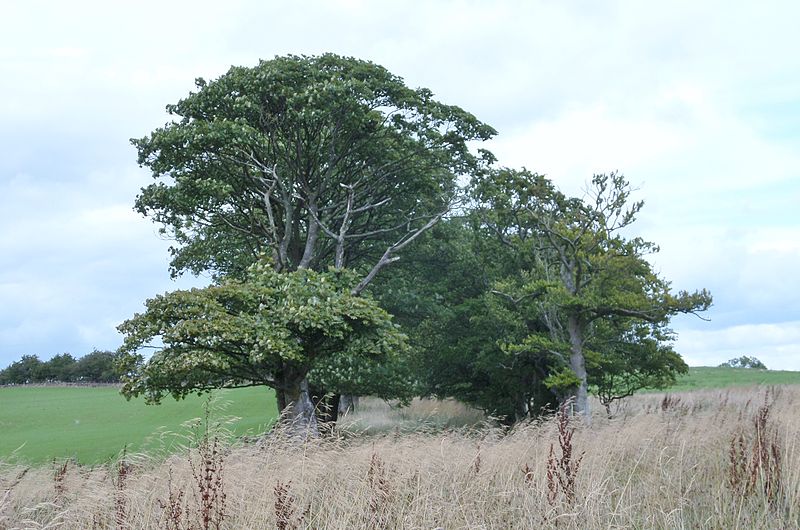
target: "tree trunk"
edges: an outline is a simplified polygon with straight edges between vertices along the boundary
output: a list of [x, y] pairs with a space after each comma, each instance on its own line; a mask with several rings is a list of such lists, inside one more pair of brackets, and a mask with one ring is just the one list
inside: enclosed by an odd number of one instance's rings
[[582, 414], [588, 422], [590, 418], [590, 412], [588, 396], [588, 386], [587, 375], [583, 350], [583, 331], [579, 318], [572, 315], [568, 317], [567, 325], [570, 343], [570, 366], [580, 381], [574, 396], [574, 405], [576, 413]]
[[338, 405], [338, 413], [339, 417], [343, 417], [346, 415], [355, 411], [358, 405], [359, 396], [357, 396], [346, 394], [341, 394]]
[[286, 401], [286, 393], [281, 390], [276, 390], [276, 395], [278, 403], [278, 409], [279, 413], [284, 411], [288, 405]]
[[319, 431], [315, 412], [315, 408], [310, 398], [307, 378], [302, 378], [286, 381], [284, 393], [284, 402], [286, 406], [283, 412], [283, 419], [290, 433], [295, 436], [304, 440], [310, 437], [319, 437]]

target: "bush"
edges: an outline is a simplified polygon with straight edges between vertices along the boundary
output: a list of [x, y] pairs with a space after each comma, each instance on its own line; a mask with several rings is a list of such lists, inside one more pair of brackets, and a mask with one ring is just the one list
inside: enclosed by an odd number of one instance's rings
[[753, 369], [768, 370], [765, 364], [755, 357], [741, 356], [741, 357], [732, 359], [719, 365], [719, 367], [740, 368], [749, 368]]

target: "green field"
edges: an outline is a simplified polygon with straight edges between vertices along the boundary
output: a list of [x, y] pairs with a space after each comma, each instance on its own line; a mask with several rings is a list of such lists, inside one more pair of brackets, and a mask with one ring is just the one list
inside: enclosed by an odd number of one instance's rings
[[800, 372], [794, 371], [760, 370], [741, 368], [697, 367], [691, 367], [687, 375], [680, 377], [676, 385], [668, 389], [672, 391], [687, 391], [691, 390], [721, 388], [734, 386], [773, 385], [800, 384]]
[[[58, 458], [74, 458], [81, 463], [90, 464], [105, 461], [116, 456], [125, 446], [130, 451], [167, 451], [185, 442], [191, 431], [185, 423], [204, 415], [204, 405], [209, 398], [193, 396], [179, 402], [167, 397], [161, 405], [146, 405], [143, 399], [126, 401], [115, 387], [33, 387], [0, 387], [0, 460], [13, 460], [36, 463]], [[228, 426], [237, 434], [261, 433], [277, 415], [276, 404], [273, 391], [262, 387], [219, 391], [213, 395], [210, 407], [210, 423], [239, 418]]]
[[[126, 401], [115, 387], [86, 387], [32, 386], [28, 387], [0, 387], [0, 459], [35, 463], [48, 461], [54, 458], [74, 458], [85, 464], [99, 463], [114, 458], [125, 446], [130, 451], [164, 452], [186, 443], [191, 430], [185, 423], [203, 416], [207, 397], [193, 396], [177, 402], [168, 397], [160, 406], [145, 405], [142, 399]], [[273, 391], [258, 387], [245, 389], [217, 391], [210, 407], [212, 424], [232, 418], [239, 418], [229, 426], [236, 435], [256, 434], [264, 431], [277, 415], [276, 404]], [[699, 389], [738, 386], [800, 384], [800, 372], [704, 367], [693, 367], [669, 391], [687, 391]]]

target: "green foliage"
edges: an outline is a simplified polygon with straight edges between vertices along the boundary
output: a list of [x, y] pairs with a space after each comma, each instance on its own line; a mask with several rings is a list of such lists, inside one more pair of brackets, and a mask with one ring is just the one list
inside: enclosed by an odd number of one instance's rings
[[234, 67], [215, 81], [196, 80], [198, 91], [166, 109], [177, 119], [146, 137], [132, 141], [139, 151], [139, 163], [149, 168], [157, 181], [141, 191], [135, 207], [161, 225], [163, 231], [176, 241], [171, 265], [173, 273], [211, 271], [221, 275], [240, 275], [261, 254], [271, 255], [278, 270], [292, 270], [300, 266], [321, 270], [334, 263], [340, 233], [345, 261], [341, 266], [356, 267], [373, 261], [385, 248], [374, 248], [375, 242], [396, 241], [409, 225], [416, 226], [447, 208], [454, 192], [456, 176], [468, 174], [492, 158], [487, 152], [471, 153], [468, 142], [488, 139], [496, 132], [464, 110], [435, 101], [430, 90], [407, 88], [401, 78], [370, 62], [328, 54], [316, 57], [296, 56], [276, 57], [251, 68]]
[[[235, 67], [214, 81], [197, 80], [197, 91], [167, 108], [175, 120], [135, 141], [140, 164], [150, 169], [155, 180], [137, 198], [136, 209], [162, 226], [160, 231], [176, 242], [172, 249], [172, 274], [210, 272], [221, 284], [198, 293], [169, 294], [169, 300], [148, 302], [154, 314], [158, 305], [197, 307], [197, 325], [177, 324], [170, 328], [129, 332], [130, 349], [157, 335], [182, 346], [192, 336], [208, 352], [234, 348], [222, 361], [214, 355], [162, 366], [164, 350], [151, 359], [148, 377], [139, 377], [143, 360], [129, 359], [126, 368], [135, 374], [125, 392], [161, 396], [154, 388], [167, 388], [178, 397], [188, 389], [206, 389], [216, 385], [265, 384], [284, 390], [278, 394], [282, 407], [295, 400], [298, 374], [307, 375], [316, 393], [364, 391], [407, 398], [413, 386], [397, 333], [388, 327], [371, 335], [382, 317], [348, 314], [365, 303], [339, 293], [336, 307], [327, 313], [310, 300], [300, 284], [287, 285], [309, 314], [296, 315], [298, 322], [239, 322], [219, 309], [221, 297], [230, 297], [239, 312], [255, 314], [241, 289], [262, 288], [231, 283], [232, 278], [244, 279], [251, 264], [268, 255], [276, 272], [285, 273], [301, 270], [325, 271], [329, 268], [359, 270], [361, 280], [350, 287], [353, 294], [361, 293], [383, 267], [397, 260], [396, 254], [437, 222], [451, 206], [457, 193], [457, 180], [494, 160], [487, 151], [471, 151], [472, 142], [490, 139], [496, 132], [460, 108], [437, 102], [429, 90], [408, 88], [401, 78], [370, 62], [327, 54], [320, 56], [288, 56], [260, 62], [253, 68]], [[210, 319], [212, 328], [223, 327], [230, 338], [206, 337]], [[361, 322], [354, 330], [340, 331], [340, 320]], [[202, 325], [198, 315], [211, 311]]]
[[21, 359], [0, 372], [0, 384], [15, 384], [57, 382], [76, 382], [109, 383], [118, 382], [119, 377], [114, 366], [115, 356], [113, 352], [95, 350], [77, 360], [69, 353], [57, 355], [45, 362], [40, 361], [36, 355], [25, 355]]
[[[496, 132], [462, 109], [436, 102], [428, 89], [409, 89], [400, 78], [372, 63], [328, 54], [316, 57], [280, 56], [251, 68], [236, 67], [215, 81], [197, 80], [197, 91], [167, 109], [176, 120], [135, 141], [140, 164], [149, 168], [156, 180], [137, 197], [136, 210], [152, 218], [176, 244], [172, 249], [172, 273], [210, 271], [219, 283], [207, 288], [166, 294], [147, 301], [147, 311], [122, 325], [126, 393], [158, 401], [167, 391], [176, 397], [221, 386], [264, 384], [280, 390], [278, 398], [294, 402], [299, 395], [298, 377], [325, 391], [408, 396], [413, 387], [426, 394], [455, 397], [509, 420], [534, 414], [574, 394], [585, 402], [590, 382], [606, 403], [646, 386], [668, 385], [686, 367], [669, 345], [671, 315], [706, 310], [712, 302], [707, 291], [674, 293], [644, 258], [658, 249], [653, 243], [620, 235], [635, 219], [643, 204], [631, 201], [631, 188], [620, 174], [595, 175], [585, 198], [566, 197], [547, 178], [525, 170], [487, 169], [494, 157], [486, 151], [471, 152], [470, 142], [490, 139]], [[458, 191], [458, 177], [472, 178], [463, 218], [437, 223], [451, 208]], [[409, 332], [412, 358], [405, 357], [404, 338], [373, 300], [356, 296], [370, 283], [380, 302]], [[405, 254], [392, 277], [375, 276], [402, 249]], [[137, 352], [150, 343], [158, 351], [147, 361]], [[270, 256], [271, 265], [251, 267], [262, 256]]]
[[767, 370], [767, 366], [756, 357], [741, 356], [741, 357], [732, 359], [719, 365], [719, 367], [740, 368], [747, 368], [752, 369]]
[[679, 376], [688, 373], [688, 367], [680, 356], [671, 346], [672, 334], [666, 327], [624, 319], [618, 319], [609, 323], [602, 321], [595, 323], [593, 336], [591, 342], [591, 349], [586, 352], [589, 381], [595, 394], [607, 409], [612, 402], [628, 397], [644, 389], [662, 389], [670, 387], [675, 384]]
[[580, 380], [572, 370], [567, 367], [562, 367], [562, 368], [552, 370], [550, 374], [543, 382], [546, 387], [556, 392], [560, 395], [564, 395], [571, 389], [580, 384]]
[[21, 359], [13, 363], [8, 367], [0, 372], [0, 384], [22, 384], [34, 382], [41, 382], [41, 369], [42, 363], [36, 355], [23, 355]]
[[[289, 273], [278, 273], [268, 264], [259, 263], [251, 266], [244, 280], [229, 280], [206, 288], [172, 292], [147, 300], [146, 311], [119, 325], [119, 330], [126, 337], [120, 349], [123, 387], [122, 392], [129, 397], [143, 395], [151, 402], [159, 402], [167, 392], [177, 399], [190, 393], [206, 391], [214, 388], [265, 385], [282, 390], [324, 363], [330, 366], [335, 358], [368, 362], [389, 359], [403, 352], [405, 338], [391, 321], [391, 317], [368, 296], [355, 296], [350, 292], [358, 276], [347, 270], [312, 271], [305, 269]], [[146, 361], [140, 352], [145, 347], [155, 347], [155, 353]]]
[[[474, 182], [474, 195], [479, 202], [478, 211], [486, 227], [519, 252], [530, 252], [538, 269], [529, 271], [537, 285], [528, 286], [529, 292], [544, 289], [551, 304], [585, 320], [617, 316], [627, 316], [649, 321], [662, 320], [675, 313], [701, 311], [710, 307], [711, 297], [706, 291], [672, 294], [668, 283], [654, 273], [644, 256], [659, 251], [657, 246], [640, 238], [625, 239], [619, 232], [633, 223], [644, 203], [638, 202], [630, 203], [631, 188], [620, 174], [595, 175], [585, 198], [568, 198], [558, 191], [550, 181], [535, 173], [505, 169], [494, 173], [483, 174]], [[525, 296], [525, 292], [513, 293]]]
[[539, 324], [507, 309], [499, 296], [489, 291], [493, 281], [519, 268], [518, 259], [494, 238], [475, 228], [470, 219], [454, 218], [443, 221], [424, 236], [393, 269], [393, 274], [378, 279], [373, 288], [382, 305], [393, 314], [409, 335], [412, 348], [412, 365], [422, 394], [440, 397], [453, 397], [510, 422], [555, 405], [555, 395], [541, 384], [548, 374], [549, 354], [532, 345], [525, 350], [511, 346], [517, 340], [521, 341]]
[[111, 383], [119, 382], [119, 374], [116, 369], [115, 365], [116, 359], [116, 354], [111, 351], [94, 350], [76, 361], [72, 371], [74, 380], [82, 382]]
[[308, 374], [309, 383], [313, 389], [322, 389], [327, 393], [355, 396], [373, 396], [388, 400], [395, 399], [406, 404], [419, 393], [410, 361], [407, 355], [407, 346], [404, 339], [402, 344], [388, 350], [378, 357], [367, 357], [346, 352], [320, 358]]
[[[479, 177], [474, 184], [475, 209], [465, 220], [450, 219], [431, 231], [409, 254], [391, 277], [375, 286], [383, 304], [409, 332], [417, 360], [418, 376], [425, 393], [457, 398], [496, 415], [512, 420], [533, 415], [562, 401], [582, 382], [570, 364], [571, 344], [566, 321], [570, 314], [579, 316], [583, 326], [581, 350], [586, 359], [586, 380], [605, 404], [642, 389], [670, 385], [687, 367], [670, 346], [671, 333], [666, 326], [668, 315], [683, 309], [699, 309], [709, 301], [704, 293], [672, 295], [642, 255], [656, 247], [637, 239], [631, 241], [602, 234], [606, 221], [582, 201], [563, 197], [546, 178], [534, 174], [509, 170]], [[562, 273], [561, 254], [572, 251], [580, 268], [574, 293]], [[615, 197], [612, 215], [631, 223], [633, 216], [621, 210], [628, 198]], [[578, 249], [559, 249], [554, 242], [572, 236]], [[602, 189], [609, 181], [597, 177], [594, 183]], [[548, 238], [544, 228], [561, 231]], [[624, 185], [616, 175], [612, 186]]]
[[74, 371], [76, 360], [70, 353], [64, 353], [53, 357], [48, 361], [42, 363], [39, 368], [36, 380], [41, 381], [53, 381], [68, 382], [73, 381], [75, 376]]
[[114, 365], [116, 355], [112, 352], [95, 350], [77, 360], [69, 353], [57, 355], [45, 362], [40, 361], [36, 355], [25, 355], [21, 359], [0, 372], [0, 384], [16, 384], [54, 382], [73, 382], [112, 383], [120, 381]]
[[672, 314], [705, 311], [712, 303], [708, 291], [672, 293], [669, 282], [656, 275], [645, 256], [658, 250], [656, 245], [636, 237], [628, 239], [621, 232], [633, 223], [643, 203], [630, 201], [631, 188], [619, 173], [595, 176], [584, 198], [566, 198], [546, 177], [524, 170], [503, 169], [477, 175], [473, 182], [472, 191], [481, 228], [494, 236], [519, 257], [519, 269], [494, 282], [494, 291], [506, 300], [508, 309], [540, 324], [531, 328], [532, 333], [509, 351], [536, 349], [547, 356], [548, 386], [564, 397], [563, 391], [573, 382], [573, 393], [585, 400], [577, 406], [583, 411], [588, 384], [592, 384], [604, 405], [643, 388], [668, 385], [687, 367], [668, 344], [672, 334], [666, 326]]

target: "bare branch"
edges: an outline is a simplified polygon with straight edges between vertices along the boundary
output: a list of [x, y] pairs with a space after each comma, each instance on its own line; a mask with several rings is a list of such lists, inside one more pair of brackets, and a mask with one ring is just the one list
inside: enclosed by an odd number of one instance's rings
[[348, 185], [341, 185], [347, 188], [348, 192], [345, 212], [340, 227], [339, 232], [336, 238], [337, 243], [336, 244], [334, 265], [336, 269], [342, 268], [344, 263], [344, 249], [345, 237], [350, 226], [351, 222], [351, 216], [353, 212], [354, 189], [355, 185], [346, 186]]
[[316, 209], [316, 204], [312, 198], [308, 207], [309, 216], [305, 247], [301, 260], [298, 267], [304, 269], [309, 267], [315, 254], [315, 250], [321, 224], [322, 223], [317, 222]]
[[392, 254], [401, 250], [412, 242], [425, 232], [437, 224], [447, 212], [449, 209], [436, 215], [432, 218], [422, 227], [416, 230], [409, 232], [392, 245], [388, 247], [379, 260], [371, 270], [351, 292], [354, 295], [359, 295], [373, 280], [382, 268], [400, 259]]
[[536, 299], [545, 294], [545, 290], [541, 290], [523, 295], [519, 297], [515, 298], [511, 295], [497, 290], [491, 290], [490, 292], [494, 294], [505, 298], [511, 302], [515, 305], [517, 305], [524, 300], [530, 298]]
[[314, 221], [323, 231], [327, 235], [331, 238], [336, 239], [337, 237], [336, 233], [331, 230], [325, 223], [323, 223], [318, 214], [318, 209], [309, 209], [310, 216]]
[[420, 216], [404, 220], [403, 222], [388, 228], [378, 229], [371, 231], [351, 234], [344, 236], [348, 239], [361, 239], [387, 233], [394, 232], [402, 228], [410, 225], [412, 223], [426, 218], [429, 216]]
[[353, 209], [351, 213], [360, 213], [372, 209], [377, 208], [386, 204], [391, 201], [391, 197], [388, 197], [376, 203], [367, 205]]

